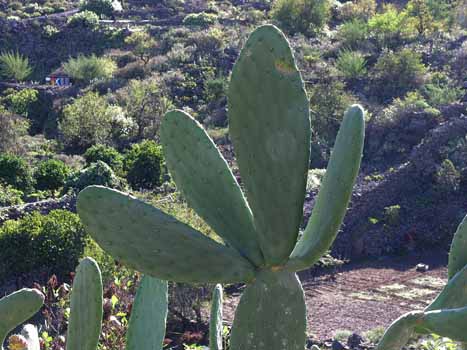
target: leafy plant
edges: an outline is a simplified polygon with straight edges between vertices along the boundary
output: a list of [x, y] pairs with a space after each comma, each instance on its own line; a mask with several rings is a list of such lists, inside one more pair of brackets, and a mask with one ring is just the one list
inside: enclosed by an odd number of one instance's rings
[[129, 45], [133, 53], [137, 56], [143, 61], [144, 65], [148, 64], [150, 59], [154, 54], [156, 46], [156, 42], [152, 36], [148, 32], [144, 31], [135, 31], [129, 36], [125, 38], [125, 44]]
[[340, 52], [338, 58], [337, 56], [336, 65], [338, 69], [345, 78], [349, 80], [354, 80], [362, 77], [367, 73], [366, 66], [366, 60], [361, 52], [345, 50]]
[[368, 30], [366, 22], [361, 20], [355, 19], [344, 23], [339, 27], [338, 37], [342, 43], [342, 46], [350, 49], [354, 49], [362, 46], [367, 38], [368, 34]]
[[14, 113], [24, 117], [28, 117], [32, 107], [38, 100], [38, 90], [28, 88], [17, 91], [13, 89], [8, 89], [3, 92], [4, 96], [0, 99], [6, 106], [10, 111]]
[[115, 171], [121, 171], [123, 164], [123, 156], [115, 148], [101, 144], [97, 144], [87, 149], [83, 156], [85, 159], [88, 166], [98, 161], [102, 161], [107, 164]]
[[91, 11], [82, 11], [80, 12], [75, 14], [68, 18], [67, 23], [68, 26], [74, 28], [78, 27], [87, 28], [93, 31], [97, 29], [99, 25], [99, 16], [95, 13]]
[[79, 82], [88, 83], [94, 80], [111, 78], [117, 67], [113, 60], [103, 57], [98, 57], [94, 55], [88, 56], [78, 55], [78, 57], [69, 59], [63, 66], [65, 73]]
[[161, 136], [167, 163], [173, 177], [190, 204], [228, 245], [220, 244], [152, 206], [120, 192], [101, 187], [89, 187], [78, 195], [78, 212], [87, 229], [101, 246], [122, 261], [146, 274], [180, 282], [214, 282], [225, 283], [246, 282], [247, 286], [237, 309], [230, 342], [231, 349], [253, 348], [302, 350], [305, 344], [306, 314], [303, 291], [295, 272], [310, 267], [328, 250], [338, 231], [348, 204], [361, 159], [364, 134], [364, 113], [360, 106], [353, 106], [346, 113], [310, 220], [301, 239], [297, 241], [302, 214], [309, 157], [310, 127], [308, 101], [300, 74], [297, 68], [288, 42], [276, 27], [268, 25], [258, 28], [251, 34], [233, 70], [229, 88], [229, 127], [248, 199], [248, 203], [222, 155], [197, 121], [183, 111], [170, 111], [162, 121]]
[[280, 27], [291, 34], [300, 33], [307, 35], [313, 35], [319, 33], [330, 18], [331, 10], [331, 6], [329, 0], [276, 0], [270, 14], [272, 18], [280, 24]]
[[55, 190], [59, 189], [63, 187], [71, 171], [71, 170], [63, 161], [52, 159], [51, 159], [40, 162], [34, 172], [34, 177], [36, 185], [35, 187], [39, 190]]
[[29, 77], [32, 72], [32, 68], [30, 67], [28, 58], [23, 56], [18, 52], [11, 52], [2, 52], [0, 55], [0, 75], [7, 79], [11, 79], [15, 81], [20, 82], [25, 80]]
[[28, 191], [32, 189], [33, 182], [31, 169], [27, 162], [21, 157], [9, 154], [0, 154], [0, 180], [6, 184], [10, 185], [17, 189], [24, 191]]
[[111, 17], [113, 14], [114, 10], [113, 1], [111, 0], [86, 0], [81, 3], [80, 8], [83, 11], [89, 11], [94, 13], [101, 17], [105, 16], [106, 17]]

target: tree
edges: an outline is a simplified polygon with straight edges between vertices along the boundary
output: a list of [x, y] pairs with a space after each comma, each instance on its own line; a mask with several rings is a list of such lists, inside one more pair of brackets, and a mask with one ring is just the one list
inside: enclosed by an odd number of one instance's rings
[[83, 151], [94, 144], [99, 143], [105, 144], [111, 142], [112, 126], [112, 121], [115, 115], [121, 112], [115, 109], [116, 106], [110, 106], [106, 99], [93, 92], [89, 92], [78, 98], [71, 104], [66, 106], [63, 111], [63, 115], [62, 119], [59, 123], [59, 129], [64, 145], [70, 148], [76, 148]]
[[156, 42], [147, 31], [136, 31], [126, 38], [125, 39], [125, 43], [130, 46], [134, 54], [140, 58], [143, 62], [145, 66], [146, 66], [152, 56], [156, 46]]
[[131, 80], [128, 86], [119, 91], [119, 98], [125, 107], [127, 117], [133, 120], [136, 125], [136, 134], [135, 136], [137, 140], [157, 138], [161, 120], [164, 114], [173, 106], [155, 80]]
[[407, 6], [407, 10], [410, 15], [414, 18], [415, 22], [415, 27], [420, 35], [424, 35], [428, 32], [431, 32], [434, 28], [434, 19], [428, 6], [426, 0], [410, 0]]
[[29, 62], [28, 58], [24, 56], [17, 52], [13, 52], [4, 52], [0, 54], [0, 75], [7, 79], [11, 79], [17, 82], [24, 81], [32, 72]]

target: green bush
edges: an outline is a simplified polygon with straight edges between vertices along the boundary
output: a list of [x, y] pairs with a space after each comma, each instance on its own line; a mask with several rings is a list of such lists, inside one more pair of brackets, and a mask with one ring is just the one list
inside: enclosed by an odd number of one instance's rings
[[138, 144], [134, 144], [129, 151], [125, 154], [124, 165], [124, 169], [127, 174], [126, 178], [131, 186], [136, 189], [142, 188], [147, 189], [152, 189], [162, 184], [163, 176], [164, 160], [161, 146], [153, 141], [147, 140]]
[[145, 31], [135, 31], [129, 36], [125, 38], [125, 44], [129, 45], [132, 51], [136, 56], [140, 58], [142, 62], [146, 65], [154, 54], [157, 44], [153, 37], [149, 33]]
[[399, 96], [403, 96], [408, 92], [417, 88], [423, 85], [427, 69], [422, 62], [420, 54], [408, 49], [403, 49], [396, 52], [388, 51], [384, 52], [378, 59], [373, 71], [373, 84], [375, 95], [382, 100], [387, 100]]
[[202, 12], [200, 13], [193, 13], [186, 15], [184, 19], [183, 20], [183, 24], [186, 25], [192, 25], [206, 27], [216, 23], [217, 21], [217, 15], [210, 13]]
[[71, 58], [63, 65], [65, 73], [79, 82], [88, 83], [94, 80], [111, 78], [117, 67], [115, 63], [110, 58], [98, 57], [94, 54], [90, 56], [86, 56], [80, 55], [75, 58]]
[[29, 124], [27, 120], [21, 117], [14, 115], [5, 109], [0, 105], [0, 153], [15, 153], [21, 148], [20, 141], [21, 138], [26, 135], [29, 127]]
[[449, 193], [457, 191], [460, 187], [461, 175], [454, 165], [451, 160], [445, 159], [440, 165], [438, 169], [435, 174], [435, 186], [436, 190], [442, 193]]
[[3, 92], [4, 96], [0, 99], [6, 106], [10, 111], [14, 113], [24, 117], [28, 117], [32, 107], [38, 100], [38, 90], [28, 88], [20, 90], [8, 89]]
[[107, 164], [102, 161], [97, 161], [86, 168], [77, 173], [73, 174], [68, 180], [66, 186], [67, 190], [71, 188], [78, 192], [90, 185], [99, 185], [117, 189], [124, 189], [124, 183], [114, 172]]
[[38, 165], [34, 172], [34, 177], [36, 184], [36, 189], [41, 190], [55, 190], [59, 189], [64, 186], [67, 179], [70, 174], [71, 170], [65, 163], [59, 160], [49, 159], [50, 160], [41, 161]]
[[103, 162], [110, 166], [114, 171], [119, 171], [122, 169], [123, 161], [123, 157], [115, 148], [100, 144], [89, 147], [84, 154], [84, 157], [88, 166], [99, 161]]
[[450, 104], [456, 102], [460, 100], [464, 94], [464, 90], [457, 86], [456, 86], [455, 82], [450, 79], [448, 75], [441, 72], [434, 72], [431, 76], [430, 82], [423, 86], [422, 91], [428, 102], [432, 106], [437, 107]]
[[83, 11], [73, 15], [68, 19], [67, 24], [70, 27], [74, 28], [78, 27], [85, 28], [92, 30], [96, 30], [99, 26], [99, 16], [95, 13], [91, 11]]
[[371, 17], [375, 15], [377, 6], [376, 0], [358, 0], [354, 1], [349, 1], [343, 4], [338, 10], [338, 14], [340, 19], [345, 20], [351, 20], [358, 19], [366, 21]]
[[112, 0], [88, 0], [81, 3], [80, 8], [83, 11], [90, 11], [96, 14], [101, 17], [105, 16], [106, 17], [111, 17], [113, 14], [114, 9], [113, 7]]
[[0, 74], [3, 78], [18, 81], [23, 81], [27, 79], [32, 72], [32, 70], [29, 64], [29, 60], [18, 52], [4, 52], [0, 54]]
[[89, 92], [84, 95], [74, 100], [72, 104], [67, 105], [63, 110], [63, 114], [58, 127], [63, 144], [68, 148], [78, 151], [83, 151], [95, 144], [105, 144], [110, 142], [112, 138], [112, 123], [122, 112], [118, 106], [109, 105], [106, 99], [93, 92]]
[[307, 35], [313, 35], [320, 32], [330, 18], [331, 12], [331, 5], [329, 0], [276, 0], [270, 13], [272, 18], [279, 23], [280, 27], [291, 34], [300, 33]]
[[379, 45], [381, 47], [395, 47], [401, 44], [405, 39], [409, 38], [415, 34], [415, 28], [411, 25], [407, 12], [403, 11], [398, 11], [394, 5], [389, 4], [384, 6], [384, 11], [375, 15], [369, 19], [368, 24], [369, 32]]
[[4, 207], [18, 205], [23, 203], [22, 199], [23, 195], [24, 195], [22, 191], [16, 189], [9, 185], [5, 185], [0, 182], [0, 207]]
[[25, 160], [18, 156], [7, 154], [0, 154], [0, 181], [4, 183], [22, 191], [28, 191], [32, 189], [32, 179], [31, 170], [28, 164]]
[[10, 277], [22, 275], [32, 272], [45, 271], [50, 275], [57, 274], [62, 277], [73, 271], [83, 253], [86, 239], [85, 231], [77, 215], [64, 210], [55, 210], [46, 215], [42, 215], [36, 212], [17, 220], [6, 221], [0, 228], [0, 271], [0, 280], [3, 281]]
[[366, 22], [358, 19], [354, 19], [354, 20], [346, 22], [339, 27], [339, 30], [337, 35], [342, 44], [342, 46], [350, 49], [354, 49], [362, 46], [367, 38], [368, 34], [368, 30]]
[[336, 61], [337, 68], [344, 77], [349, 80], [353, 80], [364, 77], [367, 71], [366, 64], [367, 63], [362, 53], [348, 50], [343, 50], [339, 55]]

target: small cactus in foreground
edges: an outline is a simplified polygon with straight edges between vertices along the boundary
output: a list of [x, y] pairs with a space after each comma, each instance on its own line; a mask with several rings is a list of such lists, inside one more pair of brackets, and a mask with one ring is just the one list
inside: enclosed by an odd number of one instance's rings
[[422, 311], [416, 311], [405, 314], [391, 324], [385, 333], [378, 345], [378, 350], [399, 350], [406, 344], [411, 336], [415, 334], [427, 334], [434, 333], [453, 340], [466, 343], [467, 341], [467, 295], [466, 291], [467, 285], [467, 215], [458, 228], [453, 239], [449, 256], [448, 271], [449, 281], [441, 292], [429, 306]]
[[25, 288], [4, 297], [0, 299], [0, 349], [2, 346], [8, 333], [16, 327], [34, 315], [42, 306], [44, 302], [44, 295], [39, 291], [35, 289], [27, 289]]
[[209, 342], [210, 350], [223, 350], [223, 314], [222, 310], [223, 300], [223, 289], [221, 285], [217, 284], [214, 289], [212, 297], [210, 317], [209, 332]]
[[238, 307], [232, 329], [231, 346], [233, 350], [263, 349], [272, 350], [303, 350], [306, 336], [306, 314], [303, 289], [295, 273], [313, 265], [330, 247], [341, 225], [360, 165], [364, 138], [364, 112], [360, 106], [352, 106], [345, 114], [312, 215], [302, 237], [298, 240], [299, 227], [302, 219], [310, 149], [310, 124], [308, 99], [289, 44], [282, 32], [271, 24], [256, 29], [248, 39], [233, 70], [229, 90], [229, 108], [230, 132], [246, 192], [246, 198], [222, 155], [200, 124], [183, 111], [170, 111], [164, 118], [161, 127], [161, 138], [170, 172], [188, 202], [227, 244], [220, 244], [156, 208], [119, 191], [97, 186], [88, 187], [78, 195], [78, 212], [87, 230], [100, 245], [116, 259], [150, 276], [179, 282], [248, 283]]

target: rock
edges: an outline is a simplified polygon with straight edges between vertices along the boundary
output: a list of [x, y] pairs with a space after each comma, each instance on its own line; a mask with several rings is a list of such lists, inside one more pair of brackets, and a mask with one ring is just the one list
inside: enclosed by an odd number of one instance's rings
[[423, 264], [424, 263], [420, 263], [416, 265], [416, 271], [421, 272], [425, 272], [429, 270], [429, 265]]
[[351, 334], [353, 335], [350, 335], [347, 341], [347, 345], [351, 348], [357, 348], [364, 342], [363, 337], [355, 333]]
[[331, 345], [332, 350], [345, 350], [345, 346], [340, 342], [339, 341], [334, 339], [332, 343], [332, 347]]

